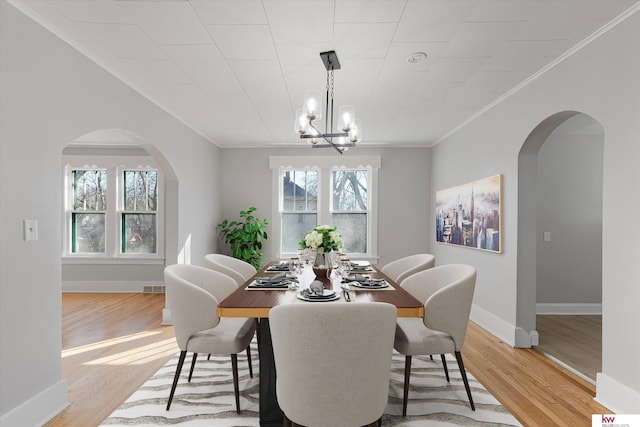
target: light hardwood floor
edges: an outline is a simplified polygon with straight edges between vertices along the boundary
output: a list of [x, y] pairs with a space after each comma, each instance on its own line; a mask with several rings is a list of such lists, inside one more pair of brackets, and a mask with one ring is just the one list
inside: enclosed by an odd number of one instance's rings
[[[172, 328], [160, 325], [164, 294], [63, 294], [62, 375], [68, 382], [70, 406], [45, 426], [95, 426], [99, 424], [177, 352]], [[611, 412], [593, 400], [595, 387], [531, 349], [514, 349], [470, 321], [466, 342], [462, 351], [466, 367], [524, 426], [591, 426], [591, 414]]]
[[540, 336], [539, 345], [536, 349], [555, 358], [595, 382], [597, 372], [601, 372], [602, 334], [602, 315], [537, 315], [536, 320], [536, 328]]

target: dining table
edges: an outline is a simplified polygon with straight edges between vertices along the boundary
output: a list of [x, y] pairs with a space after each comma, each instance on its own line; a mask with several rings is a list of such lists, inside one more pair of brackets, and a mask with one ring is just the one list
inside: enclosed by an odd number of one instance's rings
[[[311, 265], [306, 264], [295, 276], [288, 272], [288, 261], [273, 261], [266, 265], [252, 277], [218, 304], [217, 312], [220, 317], [258, 318], [258, 328], [257, 333], [259, 356], [259, 417], [261, 427], [283, 426], [283, 414], [277, 402], [276, 389], [276, 374], [269, 320], [269, 313], [272, 308], [284, 304], [348, 304], [352, 302], [384, 302], [396, 305], [398, 317], [424, 317], [424, 305], [386, 275], [375, 266], [365, 261], [352, 263], [355, 269], [347, 277], [339, 275], [337, 270], [329, 270], [329, 274], [315, 274]], [[330, 297], [317, 299], [309, 298], [309, 288], [317, 286], [319, 281]]]

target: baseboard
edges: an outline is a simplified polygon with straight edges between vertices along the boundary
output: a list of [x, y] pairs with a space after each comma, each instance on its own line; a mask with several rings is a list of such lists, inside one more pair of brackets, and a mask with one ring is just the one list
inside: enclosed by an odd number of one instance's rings
[[513, 347], [515, 346], [516, 342], [515, 343], [516, 330], [515, 326], [494, 315], [494, 314], [474, 304], [471, 306], [470, 320], [500, 339]]
[[640, 407], [640, 392], [636, 391], [603, 373], [596, 373], [596, 395], [595, 400], [599, 403], [612, 411], [612, 413], [621, 414], [637, 414]]
[[547, 315], [602, 315], [602, 303], [536, 303], [536, 314]]
[[0, 426], [7, 427], [41, 426], [54, 417], [69, 405], [67, 398], [67, 381], [62, 379], [45, 390], [29, 399], [10, 411], [0, 417]]
[[62, 281], [62, 292], [95, 293], [164, 293], [164, 281]]

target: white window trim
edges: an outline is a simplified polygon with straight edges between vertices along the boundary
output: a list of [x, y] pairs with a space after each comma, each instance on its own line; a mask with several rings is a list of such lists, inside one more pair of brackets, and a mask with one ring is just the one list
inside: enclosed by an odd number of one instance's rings
[[368, 225], [368, 252], [364, 254], [348, 254], [355, 258], [377, 263], [378, 256], [378, 172], [381, 166], [381, 156], [344, 156], [340, 157], [332, 156], [270, 156], [269, 165], [272, 170], [272, 188], [277, 189], [278, 193], [274, 195], [272, 206], [272, 239], [272, 253], [277, 254], [281, 258], [287, 258], [295, 254], [283, 253], [281, 249], [281, 216], [282, 210], [280, 198], [282, 191], [281, 172], [287, 169], [308, 170], [317, 170], [320, 174], [320, 180], [318, 184], [318, 224], [331, 224], [331, 191], [322, 191], [326, 188], [330, 190], [333, 171], [343, 169], [365, 169], [369, 170], [368, 209], [369, 220]]
[[[70, 155], [65, 158], [63, 185], [63, 238], [62, 263], [67, 264], [160, 264], [164, 262], [164, 244], [165, 240], [164, 213], [164, 176], [160, 167], [155, 163], [151, 157], [125, 156], [84, 156]], [[73, 194], [70, 190], [71, 186], [71, 171], [79, 169], [102, 169], [107, 170], [108, 199], [105, 226], [106, 250], [104, 254], [81, 253], [71, 253], [71, 210]], [[158, 174], [158, 192], [159, 202], [156, 214], [156, 253], [152, 254], [128, 253], [121, 253], [121, 223], [123, 184], [123, 170], [150, 170], [156, 170]]]

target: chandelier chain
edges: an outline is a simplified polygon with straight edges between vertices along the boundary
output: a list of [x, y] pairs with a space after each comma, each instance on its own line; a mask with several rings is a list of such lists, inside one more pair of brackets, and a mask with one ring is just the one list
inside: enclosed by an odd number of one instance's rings
[[332, 67], [330, 74], [331, 74], [331, 79], [330, 96], [331, 100], [335, 99], [334, 98], [334, 71]]

